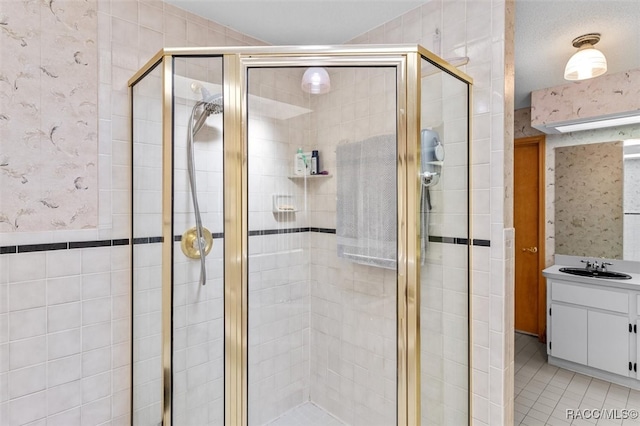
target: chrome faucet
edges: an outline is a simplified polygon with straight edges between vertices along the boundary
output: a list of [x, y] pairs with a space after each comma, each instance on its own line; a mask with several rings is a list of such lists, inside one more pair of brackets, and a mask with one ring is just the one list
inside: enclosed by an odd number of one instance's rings
[[595, 266], [596, 270], [597, 268], [597, 261], [592, 262], [588, 260], [582, 260], [579, 262], [584, 263], [585, 263], [585, 269], [589, 270], [593, 270]]
[[607, 266], [613, 265], [611, 264], [613, 263], [603, 261], [600, 265], [597, 260], [592, 261], [586, 260], [581, 260], [581, 263], [585, 263], [585, 268], [586, 270], [595, 271], [606, 272], [607, 270]]
[[606, 272], [607, 270], [607, 266], [613, 265], [612, 264], [612, 263], [603, 261], [601, 265], [599, 270], [603, 272]]

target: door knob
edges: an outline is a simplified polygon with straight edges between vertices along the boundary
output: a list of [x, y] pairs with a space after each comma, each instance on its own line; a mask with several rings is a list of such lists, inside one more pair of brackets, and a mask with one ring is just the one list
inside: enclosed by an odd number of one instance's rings
[[526, 248], [522, 248], [523, 253], [524, 252], [527, 251], [532, 253], [536, 253], [538, 252], [538, 248], [536, 247], [530, 247]]

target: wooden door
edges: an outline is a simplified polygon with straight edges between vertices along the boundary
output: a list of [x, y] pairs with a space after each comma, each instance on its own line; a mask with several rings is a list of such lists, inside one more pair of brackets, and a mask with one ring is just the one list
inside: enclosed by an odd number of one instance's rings
[[514, 215], [515, 237], [515, 330], [535, 335], [544, 340], [546, 320], [546, 292], [541, 272], [544, 266], [544, 136], [518, 139], [515, 142], [514, 159]]

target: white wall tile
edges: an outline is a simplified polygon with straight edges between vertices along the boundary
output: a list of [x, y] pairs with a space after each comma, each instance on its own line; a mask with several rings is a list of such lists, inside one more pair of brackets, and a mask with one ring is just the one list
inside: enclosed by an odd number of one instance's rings
[[48, 359], [51, 360], [66, 356], [73, 355], [81, 352], [81, 332], [79, 328], [71, 330], [50, 334], [47, 336], [48, 346], [47, 344]]
[[82, 367], [80, 354], [62, 358], [47, 362], [47, 387], [50, 388], [63, 384], [79, 380], [81, 377]]
[[82, 350], [87, 351], [111, 345], [111, 323], [109, 322], [82, 327]]
[[80, 327], [81, 323], [81, 302], [71, 302], [73, 303], [60, 304], [48, 307], [47, 310], [47, 331], [50, 333], [72, 329]]
[[48, 413], [51, 415], [59, 413], [66, 412], [65, 416], [61, 414], [55, 419], [55, 422], [70, 421], [70, 424], [77, 424], [78, 416], [77, 407], [81, 406], [81, 384], [80, 379], [72, 382], [49, 388], [47, 391], [48, 407]]
[[111, 407], [111, 398], [107, 397], [87, 404], [83, 404], [81, 408], [81, 423], [83, 426], [96, 425], [103, 423], [109, 420]]
[[42, 392], [34, 393], [20, 398], [14, 399], [9, 402], [9, 425], [19, 425], [28, 423], [45, 417], [47, 413], [47, 401], [46, 392]]
[[106, 372], [82, 379], [82, 400], [84, 404], [103, 398], [111, 394], [111, 372]]
[[34, 308], [36, 309], [31, 309], [13, 312], [9, 313], [9, 339], [13, 341], [46, 334], [46, 308]]
[[23, 281], [31, 281], [43, 279], [46, 277], [46, 253], [28, 253], [30, 254], [10, 255], [10, 260], [8, 264], [8, 278], [11, 283]]
[[21, 369], [10, 371], [8, 375], [9, 385], [9, 398], [12, 399], [21, 397], [33, 393], [44, 390], [46, 387], [46, 365], [45, 363]]
[[5, 346], [8, 353], [4, 359], [8, 359], [8, 367], [12, 370], [34, 365], [46, 361], [47, 338], [43, 336], [33, 338], [12, 342]]
[[60, 250], [58, 251], [51, 251], [46, 253], [47, 278], [54, 278], [68, 276], [78, 275], [81, 273], [82, 261], [81, 250]]
[[[47, 426], [80, 426], [81, 422], [80, 412], [80, 408], [78, 405], [77, 407], [54, 415], [49, 415], [47, 418]], [[76, 395], [81, 395], [78, 391]]]
[[46, 283], [47, 291], [47, 301], [48, 305], [52, 305], [69, 302], [79, 301], [81, 298], [81, 276], [73, 276], [71, 277], [66, 277], [47, 279]]
[[23, 282], [9, 285], [9, 310], [14, 311], [45, 306], [46, 293], [45, 290], [45, 280], [38, 280], [40, 281]]

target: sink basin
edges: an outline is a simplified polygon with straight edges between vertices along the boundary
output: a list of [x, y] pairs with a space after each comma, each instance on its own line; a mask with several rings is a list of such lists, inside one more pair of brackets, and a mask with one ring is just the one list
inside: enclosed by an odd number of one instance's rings
[[562, 272], [574, 275], [576, 275], [596, 278], [609, 279], [631, 279], [630, 275], [624, 273], [609, 271], [601, 271], [590, 269], [581, 268], [565, 267], [558, 269]]

